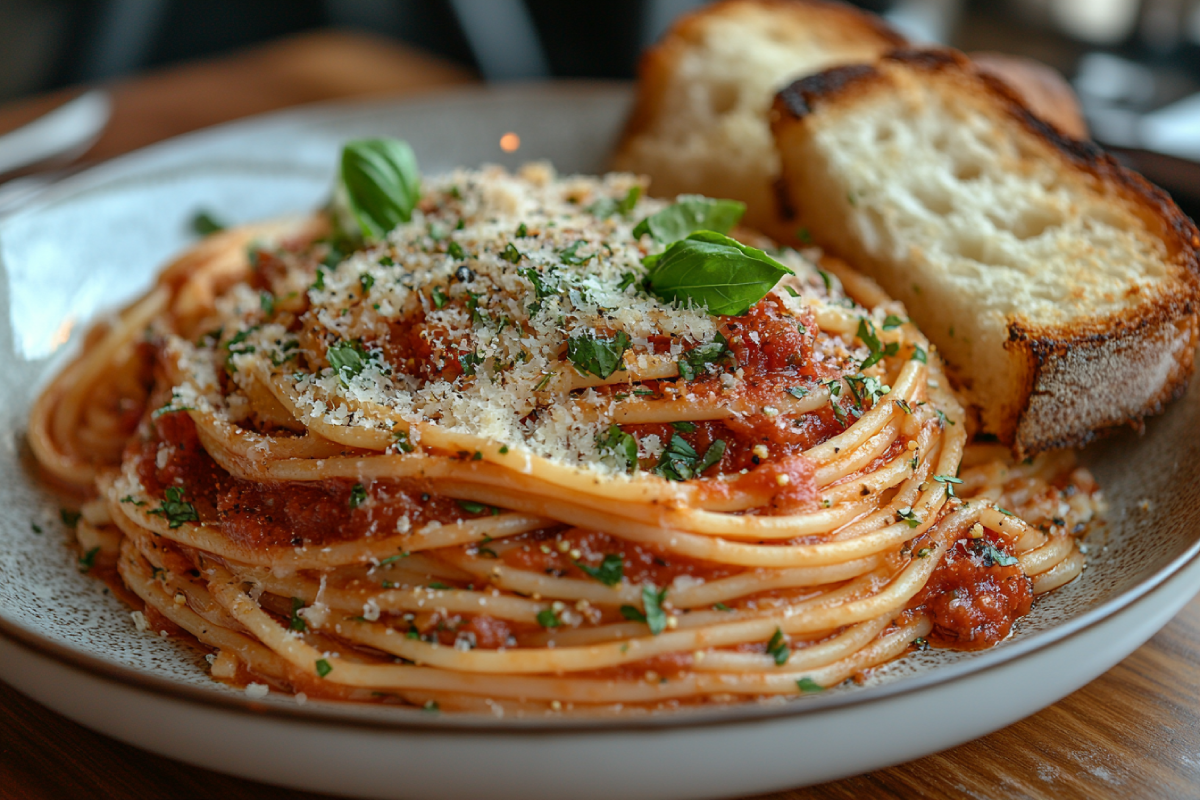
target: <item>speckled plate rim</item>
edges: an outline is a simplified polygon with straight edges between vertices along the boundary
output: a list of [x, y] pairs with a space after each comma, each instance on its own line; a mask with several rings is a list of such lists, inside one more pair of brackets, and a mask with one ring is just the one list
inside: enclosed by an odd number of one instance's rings
[[[154, 694], [251, 715], [283, 718], [291, 722], [408, 731], [550, 734], [733, 725], [793, 717], [866, 704], [900, 694], [919, 691], [997, 669], [1013, 661], [1081, 634], [1150, 592], [1200, 556], [1200, 531], [1195, 531], [1191, 543], [1172, 561], [1112, 598], [1070, 620], [1001, 647], [877, 686], [850, 692], [807, 696], [801, 701], [765, 704], [749, 703], [710, 709], [688, 709], [634, 718], [498, 718], [464, 714], [430, 715], [415, 709], [369, 706], [313, 700], [302, 706], [286, 697], [252, 700], [212, 689], [187, 685], [137, 669], [116, 664], [44, 638], [35, 631], [0, 614], [0, 635], [58, 662]], [[464, 87], [404, 100], [350, 101], [316, 104], [245, 119], [177, 137], [107, 162], [54, 186], [30, 204], [0, 218], [29, 212], [102, 183], [147, 158], [169, 153], [239, 131], [301, 119], [323, 121], [345, 113], [372, 113], [402, 106], [420, 112], [443, 103], [486, 98], [589, 94], [609, 100], [629, 98], [629, 86], [605, 82], [559, 82], [552, 84], [520, 84], [497, 87]]]

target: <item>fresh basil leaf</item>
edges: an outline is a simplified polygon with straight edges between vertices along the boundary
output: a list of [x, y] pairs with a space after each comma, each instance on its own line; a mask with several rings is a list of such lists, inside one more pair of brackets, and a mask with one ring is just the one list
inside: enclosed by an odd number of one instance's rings
[[333, 212], [341, 233], [353, 239], [379, 240], [399, 224], [409, 221], [420, 196], [420, 175], [414, 153], [406, 142], [395, 139], [380, 138], [350, 141], [343, 147], [339, 179], [334, 193]]
[[623, 355], [632, 342], [624, 331], [618, 331], [614, 338], [609, 339], [585, 335], [568, 338], [568, 358], [581, 373], [590, 373], [602, 379], [606, 379], [619, 368], [623, 366]]
[[766, 296], [780, 279], [793, 272], [760, 250], [746, 246], [722, 234], [710, 231], [700, 231], [670, 245], [661, 255], [647, 257], [643, 262], [649, 270], [644, 284], [649, 291], [664, 302], [681, 301], [707, 307], [709, 314], [737, 316], [744, 315], [750, 307]]
[[608, 586], [614, 586], [620, 583], [623, 577], [623, 560], [621, 556], [614, 554], [606, 554], [599, 567], [592, 567], [577, 561], [576, 566], [591, 577]]
[[727, 233], [742, 217], [746, 208], [745, 204], [734, 200], [714, 199], [698, 195], [681, 195], [674, 204], [642, 220], [631, 232], [636, 239], [647, 233], [663, 244], [685, 238], [694, 232], [703, 230]]
[[605, 434], [598, 435], [596, 440], [598, 448], [604, 453], [610, 454], [623, 463], [624, 467], [628, 473], [635, 471], [638, 465], [638, 442], [634, 436], [622, 430], [619, 425], [613, 424]]

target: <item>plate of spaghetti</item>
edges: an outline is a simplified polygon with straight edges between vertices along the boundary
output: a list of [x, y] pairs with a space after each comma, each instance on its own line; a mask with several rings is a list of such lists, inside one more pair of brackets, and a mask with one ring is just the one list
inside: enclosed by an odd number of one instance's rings
[[[158, 146], [72, 180], [0, 225], [0, 256], [7, 276], [4, 411], [15, 435], [6, 451], [0, 595], [4, 679], [87, 725], [194, 763], [305, 788], [384, 797], [553, 796], [567, 775], [577, 795], [716, 797], [823, 780], [948, 747], [1033, 712], [1097, 675], [1147, 638], [1190, 597], [1197, 569], [1194, 499], [1179, 479], [1200, 464], [1187, 434], [1200, 405], [1188, 397], [1142, 435], [1118, 435], [1081, 454], [1058, 450], [1018, 463], [1004, 447], [977, 439], [937, 353], [899, 305], [850, 266], [815, 248], [785, 249], [740, 226], [741, 203], [708, 197], [649, 198], [643, 178], [601, 170], [629, 98], [619, 87], [474, 90], [423, 102], [309, 109], [236, 124]], [[496, 142], [517, 131], [519, 153], [501, 153]], [[971, 704], [981, 690], [1013, 702]], [[446, 769], [468, 758], [481, 769]]]

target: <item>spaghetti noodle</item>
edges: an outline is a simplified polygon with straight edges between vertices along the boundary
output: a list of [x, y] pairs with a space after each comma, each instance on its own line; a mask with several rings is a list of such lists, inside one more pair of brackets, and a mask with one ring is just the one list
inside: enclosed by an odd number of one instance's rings
[[216, 233], [171, 265], [144, 297], [87, 336], [82, 354], [48, 386], [33, 410], [29, 440], [40, 463], [59, 481], [94, 493], [79, 524], [79, 540], [139, 598], [148, 627], [188, 633], [211, 650], [214, 677], [315, 696], [491, 711], [606, 711], [803, 693], [837, 685], [928, 641], [975, 649], [1002, 640], [1036, 595], [1071, 581], [1084, 566], [1074, 538], [1098, 507], [1096, 485], [1065, 453], [1015, 465], [999, 447], [968, 444], [967, 420], [925, 338], [874, 285], [818, 251], [765, 253], [782, 277], [740, 314], [719, 315], [649, 283], [647, 268], [671, 248], [643, 218], [668, 223], [689, 207], [642, 199], [633, 175], [559, 178], [544, 164], [517, 173], [460, 171], [428, 182], [411, 218], [365, 245], [349, 246], [330, 215]]

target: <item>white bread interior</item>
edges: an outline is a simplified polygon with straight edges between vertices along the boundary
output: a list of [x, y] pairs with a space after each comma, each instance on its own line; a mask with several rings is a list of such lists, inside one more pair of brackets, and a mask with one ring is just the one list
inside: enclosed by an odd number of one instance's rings
[[1016, 94], [953, 51], [903, 51], [870, 65], [835, 69], [797, 82], [776, 98], [772, 119], [792, 228], [805, 228], [814, 240], [868, 274], [904, 305], [941, 353], [978, 413], [981, 428], [1025, 454], [1088, 441], [1099, 429], [1143, 419], [1181, 391], [1192, 370], [1196, 343], [1197, 229], [1166, 195], [1091, 146], [1071, 140], [1030, 114]]

